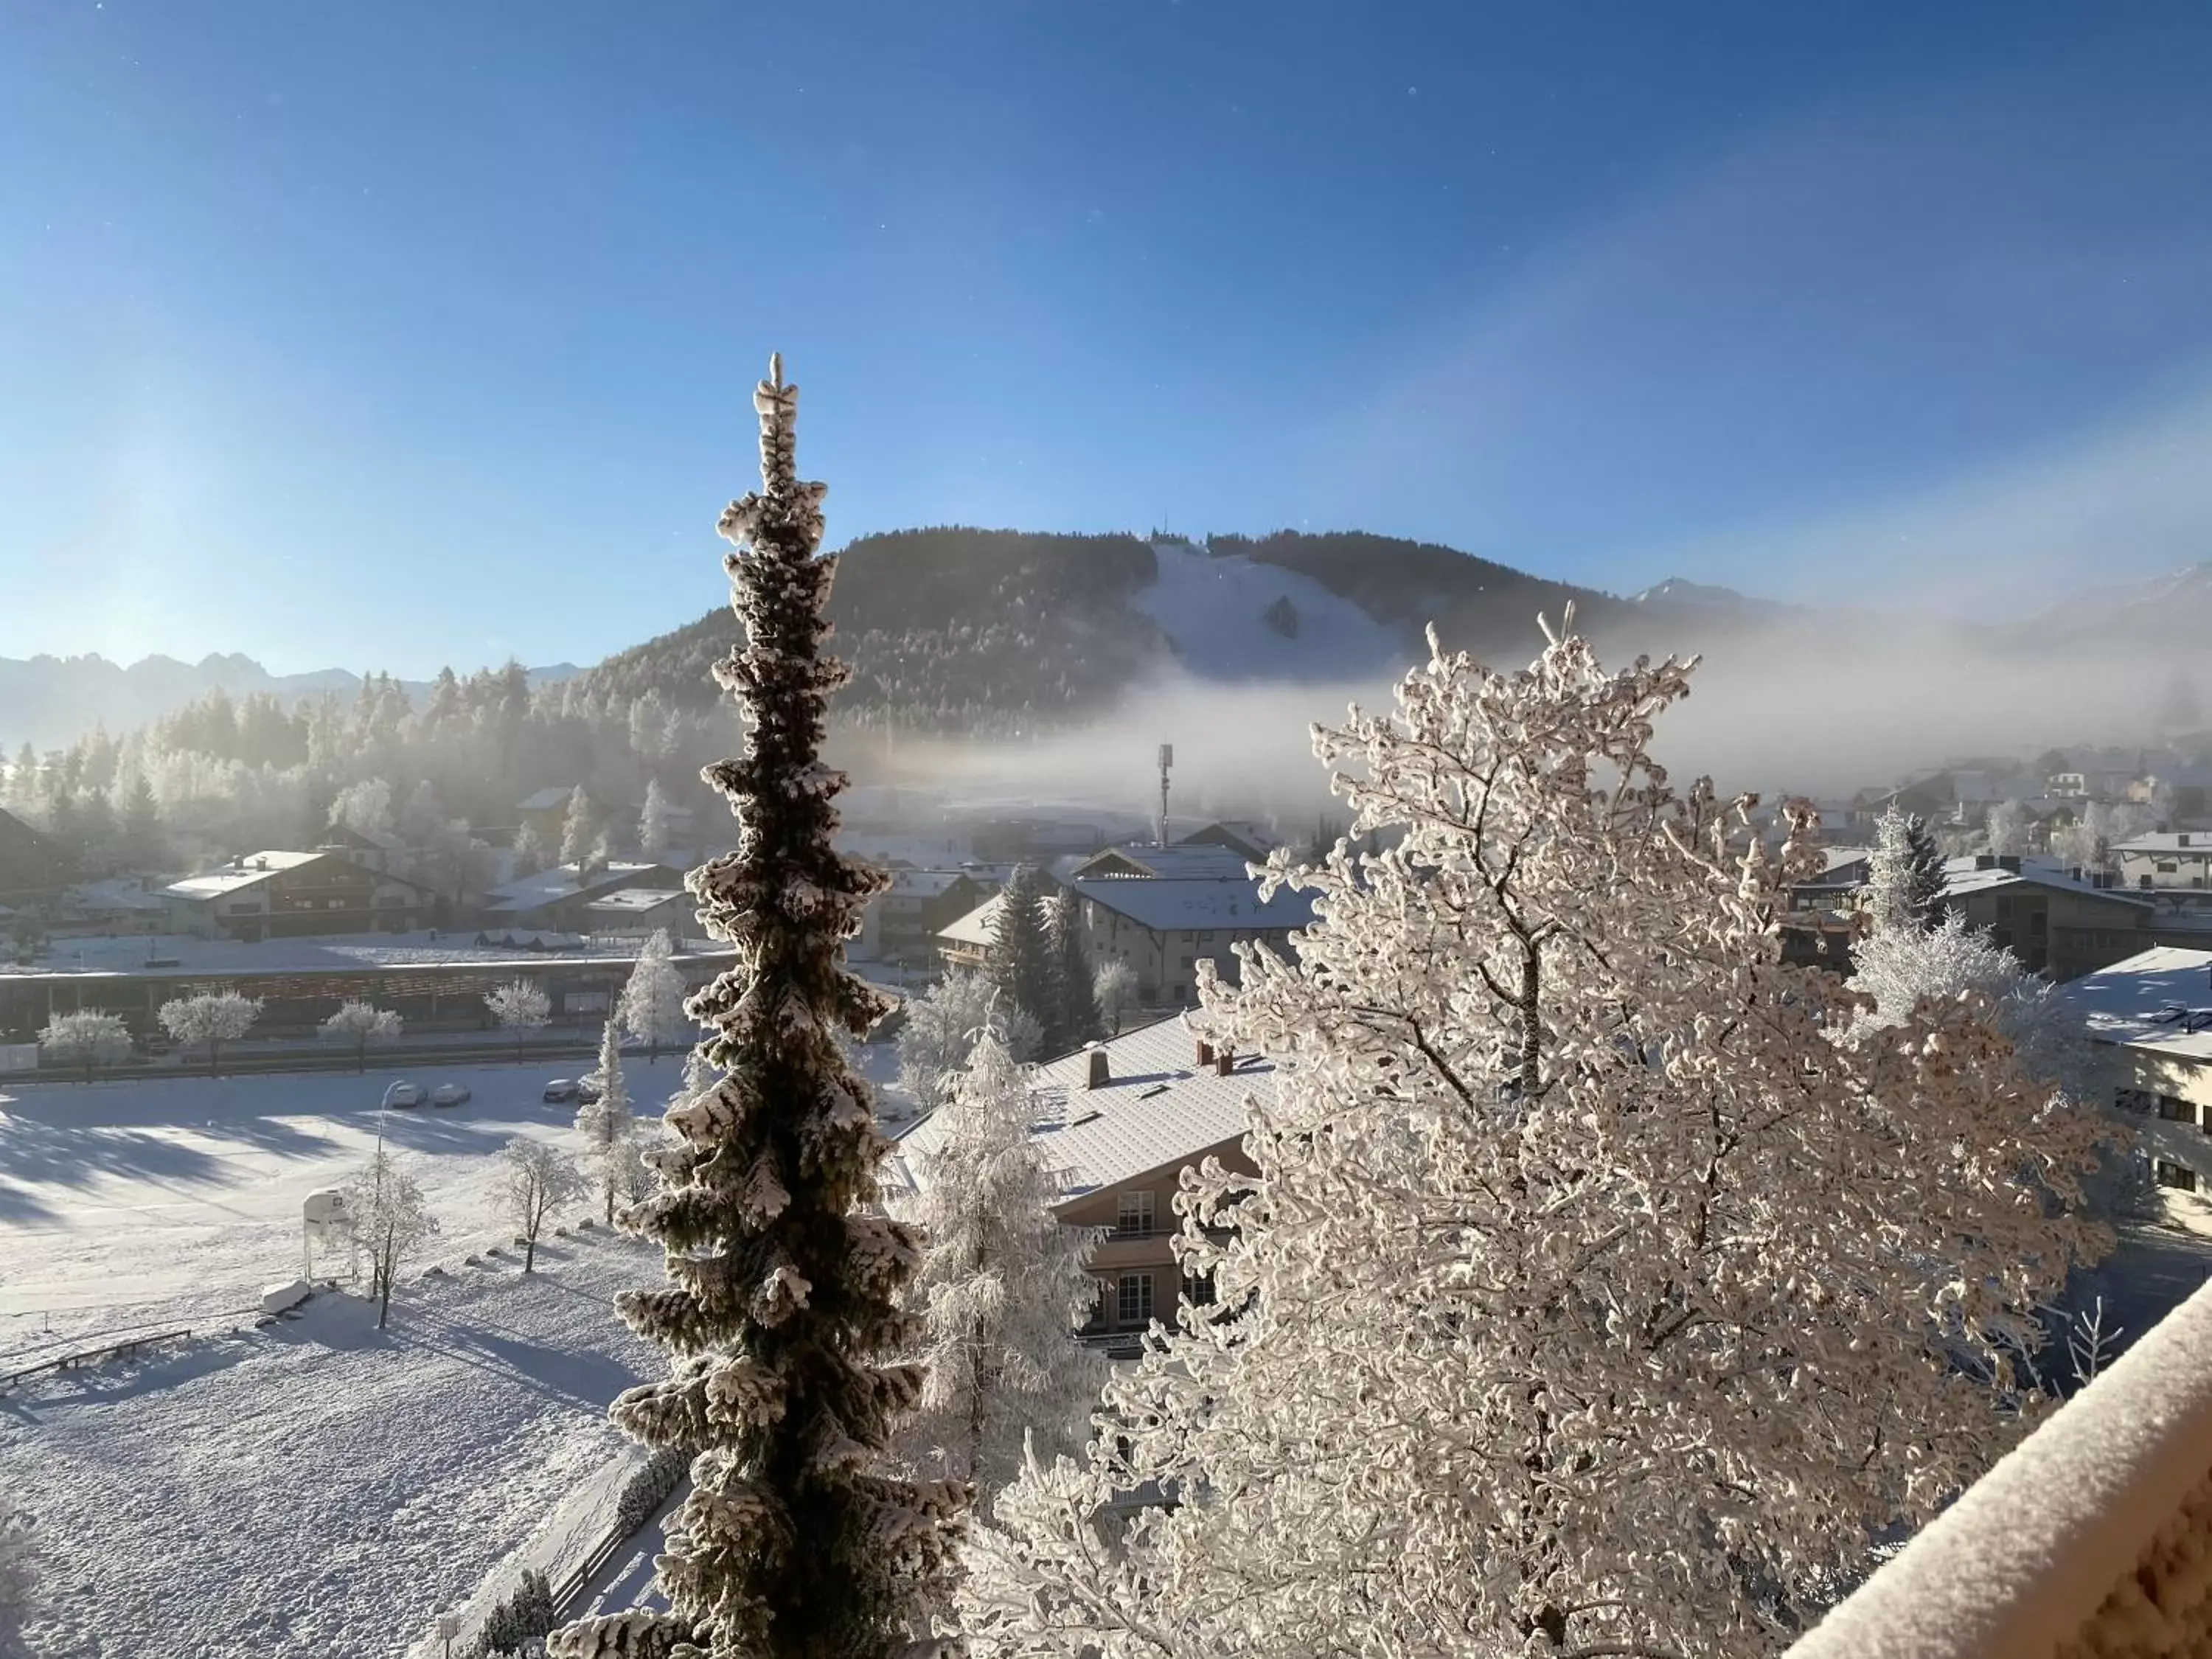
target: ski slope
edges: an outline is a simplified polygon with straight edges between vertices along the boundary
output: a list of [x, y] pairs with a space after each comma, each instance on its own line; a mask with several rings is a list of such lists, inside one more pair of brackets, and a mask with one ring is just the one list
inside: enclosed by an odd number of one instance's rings
[[[1133, 605], [1154, 622], [1174, 644], [1178, 657], [1192, 672], [1207, 679], [1315, 681], [1355, 679], [1400, 670], [1413, 659], [1398, 635], [1309, 576], [1237, 555], [1217, 557], [1180, 540], [1153, 544], [1159, 573], [1155, 582], [1133, 595]], [[1279, 598], [1287, 598], [1296, 613], [1296, 635], [1287, 637], [1265, 620], [1266, 611]]]

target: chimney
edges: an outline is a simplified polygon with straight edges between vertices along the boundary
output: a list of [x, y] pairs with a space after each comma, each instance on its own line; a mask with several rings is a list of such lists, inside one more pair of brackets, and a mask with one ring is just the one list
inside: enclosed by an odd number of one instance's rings
[[1214, 1062], [1217, 1074], [1224, 1077], [1233, 1075], [1236, 1064], [1236, 1055], [1233, 1048], [1224, 1046], [1217, 1051]]
[[1086, 1049], [1087, 1066], [1085, 1089], [1095, 1090], [1107, 1085], [1111, 1082], [1109, 1055], [1103, 1047], [1091, 1046]]
[[1212, 1065], [1214, 1058], [1214, 1051], [1212, 1044], [1206, 1039], [1199, 1038], [1195, 1046], [1195, 1064], [1201, 1068]]

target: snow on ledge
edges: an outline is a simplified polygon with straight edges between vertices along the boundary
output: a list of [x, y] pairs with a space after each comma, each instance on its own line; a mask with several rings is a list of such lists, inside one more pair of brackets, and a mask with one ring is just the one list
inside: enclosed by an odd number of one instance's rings
[[1790, 1651], [1790, 1659], [2014, 1659], [2014, 1656], [2184, 1653], [2212, 1616], [2212, 1284], [2168, 1316], [2108, 1371], [2056, 1413]]

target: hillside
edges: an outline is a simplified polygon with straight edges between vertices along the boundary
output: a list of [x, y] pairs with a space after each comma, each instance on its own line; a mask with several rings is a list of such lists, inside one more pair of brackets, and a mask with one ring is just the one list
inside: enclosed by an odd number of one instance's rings
[[[162, 655], [149, 656], [125, 666], [95, 653], [66, 658], [42, 654], [22, 659], [0, 658], [0, 740], [10, 750], [27, 740], [40, 750], [65, 744], [100, 725], [118, 734], [158, 720], [219, 688], [235, 701], [256, 693], [270, 693], [287, 703], [326, 691], [349, 700], [358, 692], [362, 677], [348, 670], [333, 668], [287, 675], [272, 674], [259, 662], [241, 653], [210, 654], [195, 665]], [[532, 685], [565, 679], [578, 672], [573, 664], [558, 664], [528, 670]], [[428, 683], [402, 682], [403, 688], [418, 701]]]

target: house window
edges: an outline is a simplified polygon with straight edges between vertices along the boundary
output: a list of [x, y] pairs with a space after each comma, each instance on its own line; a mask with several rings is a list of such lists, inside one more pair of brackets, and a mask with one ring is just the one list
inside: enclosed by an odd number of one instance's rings
[[2039, 910], [2029, 914], [2027, 924], [2027, 932], [2030, 938], [2041, 938], [2046, 936], [2048, 930], [2048, 919], [2047, 913]]
[[2159, 1115], [2161, 1120], [2171, 1121], [2193, 1122], [2197, 1120], [2194, 1106], [2185, 1099], [2167, 1095], [2159, 1097]]
[[1211, 1306], [1216, 1302], [1215, 1288], [1210, 1273], [1194, 1276], [1186, 1275], [1182, 1281], [1182, 1296], [1192, 1306]]
[[1149, 1237], [1154, 1231], [1154, 1194], [1148, 1190], [1122, 1194], [1119, 1196], [1117, 1207], [1116, 1234], [1126, 1237]]
[[2177, 863], [2172, 860], [2159, 860], [2154, 862], [2154, 869], [2158, 873], [2166, 874], [2176, 873], [2178, 870]]
[[1200, 932], [1197, 936], [1198, 943], [1202, 944], [1212, 944], [1214, 940], [1215, 935], [1213, 931], [1209, 930]]
[[1117, 1323], [1123, 1327], [1139, 1326], [1148, 1323], [1152, 1316], [1153, 1275], [1148, 1273], [1120, 1274], [1117, 1287]]
[[[2154, 1172], [2156, 1183], [2161, 1187], [2192, 1192], [2197, 1189], [2198, 1182], [2196, 1173], [2184, 1166], [2161, 1159], [2154, 1161]], [[1126, 1288], [1128, 1279], [1125, 1277], [1123, 1283]]]

